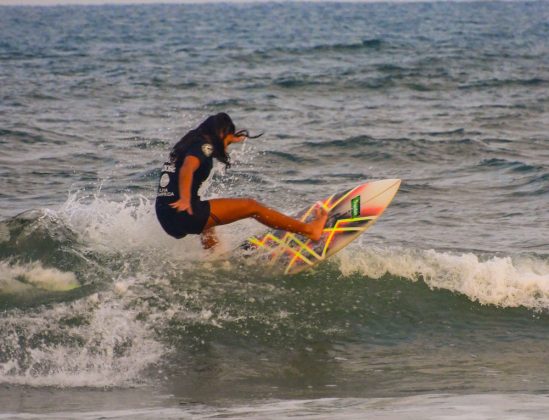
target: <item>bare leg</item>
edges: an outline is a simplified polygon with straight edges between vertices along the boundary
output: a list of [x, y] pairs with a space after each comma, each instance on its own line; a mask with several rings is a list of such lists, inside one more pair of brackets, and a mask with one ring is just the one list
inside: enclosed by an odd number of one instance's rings
[[212, 248], [218, 244], [218, 240], [213, 227], [209, 228], [205, 228], [201, 235], [201, 241], [203, 248], [207, 250], [208, 249]]
[[261, 223], [275, 229], [280, 229], [304, 235], [315, 241], [320, 239], [325, 224], [328, 216], [325, 210], [317, 209], [315, 216], [315, 220], [309, 223], [305, 223], [285, 215], [273, 209], [267, 207], [252, 199], [229, 198], [227, 199], [214, 199], [210, 200], [210, 206], [211, 212], [217, 217], [217, 221], [210, 216], [206, 225], [206, 229], [218, 225], [228, 224], [239, 220], [251, 217], [256, 219]]

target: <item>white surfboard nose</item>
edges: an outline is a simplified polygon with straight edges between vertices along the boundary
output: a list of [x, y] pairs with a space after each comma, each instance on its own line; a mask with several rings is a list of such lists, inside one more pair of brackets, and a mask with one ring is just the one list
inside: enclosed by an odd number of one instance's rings
[[397, 188], [399, 187], [401, 183], [401, 179], [383, 179], [385, 180], [376, 181], [374, 182], [378, 183], [383, 186], [388, 188], [389, 187], [393, 187]]
[[361, 190], [361, 194], [365, 201], [370, 201], [374, 199], [381, 194], [385, 197], [386, 200], [390, 201], [393, 195], [397, 192], [399, 188], [401, 183], [401, 179], [383, 179], [385, 180], [371, 181], [356, 188]]

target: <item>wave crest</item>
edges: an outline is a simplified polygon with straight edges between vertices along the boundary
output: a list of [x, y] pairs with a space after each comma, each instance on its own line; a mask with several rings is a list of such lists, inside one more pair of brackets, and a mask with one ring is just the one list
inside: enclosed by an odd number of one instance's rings
[[414, 281], [422, 280], [432, 289], [444, 289], [463, 294], [471, 300], [486, 305], [493, 305], [501, 307], [523, 307], [539, 310], [549, 310], [549, 263], [544, 259], [532, 257], [502, 257], [494, 256], [482, 258], [472, 253], [457, 254], [432, 250], [409, 250], [397, 248], [388, 248], [384, 249], [374, 249], [360, 253], [352, 252], [343, 252], [339, 257], [341, 274], [348, 275], [357, 272], [371, 278], [378, 279], [387, 274], [404, 278]]

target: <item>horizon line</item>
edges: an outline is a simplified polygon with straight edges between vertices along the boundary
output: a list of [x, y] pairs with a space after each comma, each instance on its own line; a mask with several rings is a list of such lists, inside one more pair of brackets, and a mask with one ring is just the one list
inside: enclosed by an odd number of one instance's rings
[[0, 7], [4, 6], [15, 7], [44, 7], [67, 6], [96, 6], [137, 5], [188, 4], [241, 4], [264, 3], [368, 3], [372, 4], [377, 3], [471, 3], [488, 2], [503, 3], [522, 2], [526, 3], [531, 2], [540, 2], [543, 0], [0, 0]]

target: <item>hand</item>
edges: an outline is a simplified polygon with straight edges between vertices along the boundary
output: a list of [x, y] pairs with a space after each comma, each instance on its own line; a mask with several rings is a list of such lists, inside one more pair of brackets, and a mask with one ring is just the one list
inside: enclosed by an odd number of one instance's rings
[[193, 212], [191, 204], [189, 199], [181, 198], [180, 199], [174, 202], [169, 204], [172, 208], [176, 209], [178, 212], [182, 212], [186, 211], [188, 214], [193, 215]]
[[239, 143], [243, 142], [248, 139], [248, 136], [246, 134], [242, 134], [236, 133], [237, 134], [233, 135], [233, 143]]
[[240, 133], [231, 134], [227, 134], [227, 135], [224, 140], [224, 143], [226, 147], [231, 144], [236, 143], [240, 143], [244, 141], [248, 138], [246, 134], [242, 133], [238, 132]]

